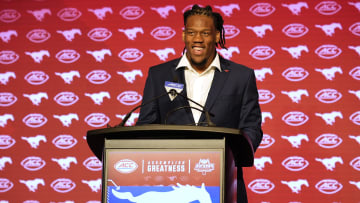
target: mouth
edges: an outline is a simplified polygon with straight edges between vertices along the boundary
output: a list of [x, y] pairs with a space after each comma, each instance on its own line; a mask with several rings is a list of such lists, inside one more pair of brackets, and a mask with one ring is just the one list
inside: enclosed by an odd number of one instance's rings
[[193, 54], [198, 55], [200, 55], [204, 53], [205, 48], [204, 47], [196, 46], [192, 46]]

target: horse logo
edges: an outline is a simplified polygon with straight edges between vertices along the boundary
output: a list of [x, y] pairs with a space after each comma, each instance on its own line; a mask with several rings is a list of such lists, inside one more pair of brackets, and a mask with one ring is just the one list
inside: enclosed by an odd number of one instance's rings
[[342, 119], [343, 117], [342, 113], [338, 111], [333, 111], [329, 113], [315, 113], [315, 115], [320, 117], [324, 120], [327, 125], [333, 125], [335, 123], [335, 119], [338, 117]]
[[325, 166], [327, 170], [333, 171], [336, 166], [336, 163], [339, 162], [341, 164], [343, 164], [343, 161], [341, 157], [337, 156], [334, 156], [330, 158], [325, 158], [323, 159], [319, 158], [315, 158], [315, 160], [320, 162]]
[[156, 50], [150, 49], [151, 54], [152, 53], [155, 53], [159, 58], [162, 61], [166, 61], [168, 58], [169, 53], [173, 53], [171, 54], [175, 55], [175, 50], [172, 48], [166, 48], [164, 49], [160, 49]]
[[93, 192], [98, 192], [101, 188], [101, 179], [99, 178], [100, 179], [92, 180], [82, 180], [82, 183], [86, 184], [90, 187]]
[[16, 75], [15, 72], [6, 72], [4, 73], [0, 73], [0, 83], [4, 85], [6, 85], [9, 81], [10, 78], [12, 78], [16, 79]]
[[104, 8], [96, 9], [88, 9], [88, 11], [94, 13], [97, 17], [100, 20], [104, 20], [105, 16], [106, 18], [106, 13], [108, 13], [112, 14], [113, 12], [111, 8], [109, 7], [102, 7]]
[[348, 2], [349, 5], [354, 6], [360, 13], [360, 2]]
[[133, 27], [135, 28], [127, 29], [118, 29], [118, 31], [124, 33], [130, 41], [131, 40], [135, 40], [136, 36], [137, 38], [137, 33], [145, 34], [144, 33], [143, 28], [141, 27]]
[[103, 100], [106, 96], [106, 98], [110, 99], [110, 95], [109, 92], [102, 91], [98, 93], [85, 93], [85, 96], [87, 96], [91, 98], [94, 102], [97, 105], [101, 105], [103, 102]]
[[11, 114], [2, 114], [4, 115], [0, 115], [0, 127], [5, 127], [6, 124], [7, 126], [7, 121], [9, 120], [14, 121], [14, 116]]
[[[128, 126], [133, 126], [135, 123], [135, 119], [138, 119], [139, 117], [139, 113], [132, 113], [128, 120], [126, 121], [125, 125]], [[121, 115], [117, 114], [116, 117], [122, 119], [122, 120], [124, 119], [126, 115]]]
[[360, 135], [358, 136], [349, 135], [350, 140], [351, 139], [354, 139], [356, 141], [360, 144]]
[[262, 24], [264, 25], [256, 26], [246, 26], [246, 28], [252, 30], [257, 36], [258, 37], [263, 38], [265, 36], [266, 32], [266, 30], [274, 31], [273, 30], [272, 25], [268, 24]]
[[141, 77], [143, 76], [142, 71], [138, 69], [133, 69], [135, 70], [124, 72], [118, 71], [117, 74], [121, 75], [125, 78], [127, 82], [132, 83], [134, 82], [137, 75]]
[[301, 11], [302, 8], [307, 8], [307, 9], [309, 8], [307, 3], [305, 2], [299, 2], [295, 4], [280, 4], [284, 7], [288, 8], [292, 13], [292, 14], [297, 15], [299, 15]]
[[224, 58], [229, 60], [230, 59], [231, 59], [233, 53], [235, 52], [239, 54], [240, 52], [239, 48], [234, 46], [231, 46], [227, 49], [220, 49], [219, 51], [219, 49], [216, 51], [220, 52], [220, 53]]
[[63, 35], [67, 41], [71, 41], [70, 42], [74, 39], [76, 34], [80, 35], [80, 36], [82, 35], [81, 30], [77, 28], [74, 28], [70, 30], [57, 30], [56, 32]]
[[8, 43], [10, 40], [12, 36], [13, 36], [17, 37], [18, 35], [17, 31], [15, 30], [7, 30], [9, 31], [0, 32], [0, 38], [3, 42]]
[[354, 50], [360, 57], [360, 46], [348, 46], [349, 49]]
[[9, 157], [3, 156], [5, 157], [1, 157], [0, 160], [0, 171], [2, 171], [5, 167], [6, 163], [12, 164], [12, 160], [11, 157]]
[[79, 118], [77, 114], [73, 113], [70, 113], [66, 115], [53, 115], [53, 117], [60, 120], [63, 125], [63, 126], [68, 127], [71, 125], [73, 119], [78, 120], [79, 120]]
[[332, 37], [335, 33], [335, 29], [337, 28], [341, 30], [342, 30], [342, 27], [340, 23], [330, 23], [332, 24], [317, 25], [316, 23], [315, 27], [318, 28], [322, 29], [322, 31], [327, 35], [325, 36], [329, 36]]
[[292, 58], [299, 59], [299, 56], [300, 58], [302, 52], [305, 51], [305, 52], [309, 52], [308, 47], [305, 45], [299, 45], [295, 47], [281, 47], [281, 49], [288, 52], [292, 57]]
[[37, 188], [38, 190], [38, 185], [40, 185], [40, 184], [44, 186], [45, 186], [45, 181], [43, 179], [37, 178], [36, 179], [30, 180], [20, 180], [20, 183], [22, 183], [26, 185], [30, 192], [36, 192]]
[[51, 15], [51, 10], [47, 8], [43, 8], [45, 9], [37, 10], [33, 10], [35, 11], [29, 10], [27, 12], [33, 15], [36, 19], [37, 20], [41, 22], [42, 22], [45, 17], [45, 14]]
[[233, 15], [233, 10], [235, 9], [239, 11], [240, 9], [240, 8], [239, 4], [228, 4], [230, 5], [220, 6], [215, 5], [214, 8], [220, 9], [224, 14], [225, 16], [230, 17], [231, 17], [232, 13]]
[[309, 96], [308, 91], [305, 89], [299, 89], [295, 91], [281, 91], [281, 93], [286, 95], [293, 101], [291, 102], [298, 103], [301, 101], [301, 97], [302, 95]]
[[161, 17], [162, 18], [166, 19], [169, 15], [169, 12], [172, 11], [176, 12], [176, 10], [175, 6], [171, 5], [168, 5], [164, 7], [150, 7], [150, 9], [156, 11]]
[[265, 163], [267, 163], [272, 164], [272, 160], [271, 157], [266, 156], [262, 156], [264, 157], [256, 158], [254, 160], [254, 165], [256, 169], [257, 170], [263, 171], [262, 170], [264, 169], [265, 165]]
[[209, 192], [206, 190], [204, 182], [200, 188], [195, 186], [186, 185], [184, 186], [178, 183], [177, 182], [177, 186], [172, 186], [173, 190], [164, 192], [151, 191], [135, 196], [130, 192], [123, 192], [116, 190], [112, 189], [111, 192], [117, 199], [124, 199], [128, 200], [132, 202], [141, 203], [151, 202], [164, 203], [172, 202], [173, 203], [177, 203], [192, 202], [197, 200], [200, 203], [211, 203], [212, 201]]
[[262, 124], [264, 124], [267, 117], [268, 118], [273, 119], [273, 117], [271, 113], [272, 112], [262, 112]]
[[321, 69], [317, 68], [314, 70], [321, 73], [325, 76], [326, 80], [333, 80], [335, 77], [335, 73], [339, 73], [342, 74], [343, 72], [341, 68], [342, 67], [337, 67], [333, 66], [335, 67]]
[[87, 51], [85, 52], [93, 56], [97, 62], [102, 62], [104, 59], [105, 55], [113, 56], [112, 55], [110, 49], [103, 49], [99, 50], [91, 51]]
[[77, 164], [77, 159], [74, 157], [65, 157], [67, 158], [62, 158], [56, 159], [58, 158], [52, 158], [51, 160], [55, 162], [60, 166], [62, 170], [66, 170], [67, 171], [70, 167], [71, 163]]
[[281, 183], [286, 185], [293, 191], [291, 192], [298, 194], [301, 190], [301, 188], [304, 184], [307, 187], [309, 187], [309, 184], [307, 180], [303, 179], [299, 179], [295, 181], [281, 181]]
[[295, 136], [281, 136], [281, 138], [288, 140], [292, 146], [292, 147], [297, 148], [301, 145], [301, 141], [304, 140], [308, 142], [309, 140], [308, 136], [305, 134], [298, 134]]
[[272, 69], [267, 67], [262, 67], [264, 68], [254, 70], [255, 74], [257, 80], [262, 81], [265, 79], [266, 74], [274, 75], [273, 74]]
[[55, 75], [59, 76], [63, 79], [66, 84], [71, 84], [73, 81], [73, 79], [76, 75], [76, 77], [80, 78], [80, 74], [79, 71], [72, 70], [68, 72], [58, 73], [60, 72], [55, 72]]
[[31, 57], [34, 61], [36, 63], [41, 63], [41, 60], [42, 62], [44, 56], [50, 57], [50, 54], [48, 50], [41, 50], [39, 51], [29, 52], [25, 52], [25, 54], [31, 56]]
[[23, 137], [22, 135], [21, 139], [27, 141], [30, 145], [33, 148], [37, 149], [40, 144], [40, 141], [43, 141], [45, 144], [47, 141], [47, 140], [45, 136], [43, 135], [37, 135], [33, 137]]
[[46, 92], [39, 92], [35, 94], [25, 94], [24, 92], [23, 96], [27, 98], [29, 98], [33, 105], [38, 106], [40, 106], [38, 105], [42, 102], [41, 101], [43, 98], [48, 99], [48, 96]]

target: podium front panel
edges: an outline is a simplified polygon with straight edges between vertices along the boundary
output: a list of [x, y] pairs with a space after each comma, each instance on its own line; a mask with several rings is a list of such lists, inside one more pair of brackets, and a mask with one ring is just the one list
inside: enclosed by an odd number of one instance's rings
[[136, 142], [129, 140], [123, 140], [120, 142], [113, 140], [105, 143], [103, 186], [103, 202], [111, 203], [116, 202], [191, 202], [213, 203], [223, 202], [224, 193], [224, 149], [223, 140], [208, 141], [204, 146], [204, 140], [170, 140], [136, 140]]

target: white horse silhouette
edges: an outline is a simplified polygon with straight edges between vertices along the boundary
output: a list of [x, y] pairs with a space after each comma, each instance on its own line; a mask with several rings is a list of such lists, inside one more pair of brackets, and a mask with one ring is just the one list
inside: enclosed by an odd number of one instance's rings
[[121, 199], [126, 199], [132, 202], [141, 203], [155, 202], [158, 203], [178, 203], [191, 202], [197, 200], [201, 203], [211, 203], [212, 201], [210, 195], [206, 190], [204, 182], [200, 188], [194, 186], [186, 185], [184, 186], [177, 183], [177, 187], [175, 186], [171, 187], [174, 189], [171, 191], [163, 192], [149, 191], [135, 197], [129, 192], [122, 192], [112, 189], [112, 193], [116, 198]]

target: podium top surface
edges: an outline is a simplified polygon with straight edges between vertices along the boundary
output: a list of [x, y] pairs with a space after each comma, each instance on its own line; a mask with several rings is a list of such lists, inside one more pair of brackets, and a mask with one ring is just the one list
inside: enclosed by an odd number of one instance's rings
[[253, 149], [250, 141], [248, 137], [241, 134], [241, 130], [237, 129], [218, 127], [191, 126], [177, 125], [171, 125], [151, 124], [147, 125], [124, 127], [118, 127], [89, 130], [87, 133], [87, 142], [90, 148], [99, 160], [102, 160], [102, 156], [103, 152], [105, 139], [177, 139], [221, 139], [225, 137], [231, 148], [236, 159], [237, 154], [241, 155], [242, 162], [246, 162], [245, 166], [251, 166], [253, 163]]

